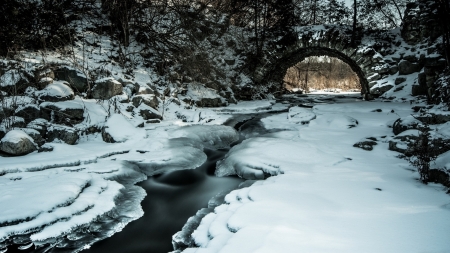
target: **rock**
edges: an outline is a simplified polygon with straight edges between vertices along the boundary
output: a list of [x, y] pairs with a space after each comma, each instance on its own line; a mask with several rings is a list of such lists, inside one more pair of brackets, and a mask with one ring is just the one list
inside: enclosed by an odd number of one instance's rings
[[2, 127], [0, 125], [0, 141], [6, 134], [6, 130]]
[[35, 120], [34, 120], [29, 123], [28, 124], [26, 128], [31, 129], [33, 129], [39, 132], [39, 133], [44, 139], [46, 136], [47, 130], [47, 126], [51, 125], [50, 124], [47, 120], [40, 118]]
[[412, 63], [416, 63], [418, 60], [416, 56], [417, 55], [411, 54], [407, 55], [405, 55], [404, 54], [403, 59], [408, 61]]
[[42, 101], [57, 102], [69, 100], [73, 100], [74, 98], [74, 94], [73, 90], [69, 87], [68, 83], [64, 81], [57, 81], [55, 82], [50, 84], [46, 86], [43, 90], [35, 92], [35, 96], [40, 100]]
[[160, 113], [155, 110], [147, 109], [142, 109], [141, 111], [140, 109], [140, 114], [144, 120], [152, 120], [154, 119], [161, 120], [163, 119]]
[[389, 74], [393, 75], [394, 74], [398, 72], [399, 70], [397, 65], [391, 65], [389, 68]]
[[40, 105], [41, 117], [53, 123], [69, 125], [74, 125], [80, 123], [84, 120], [84, 110], [82, 105], [78, 103], [70, 101], [65, 101], [63, 102], [57, 102], [55, 103], [45, 102]]
[[26, 88], [30, 86], [30, 81], [34, 77], [30, 77], [25, 71], [13, 69], [14, 70], [9, 70], [4, 73], [4, 74], [0, 76], [0, 90], [9, 94], [19, 94], [25, 91]]
[[77, 131], [73, 128], [65, 126], [59, 125], [51, 125], [47, 127], [46, 140], [49, 142], [55, 141], [57, 139], [61, 140], [67, 144], [72, 145], [76, 144], [79, 138]]
[[34, 104], [28, 104], [26, 105], [20, 105], [15, 111], [15, 115], [23, 118], [25, 122], [27, 124], [35, 119], [39, 118], [40, 116], [40, 108], [38, 105]]
[[235, 59], [225, 59], [224, 62], [228, 65], [232, 66], [235, 65], [236, 61]]
[[140, 86], [138, 91], [137, 92], [138, 95], [147, 94], [151, 94], [155, 95], [155, 91], [152, 89], [148, 87]]
[[136, 127], [131, 124], [123, 115], [117, 114], [113, 114], [108, 119], [102, 129], [102, 137], [105, 142], [109, 143], [124, 142], [131, 138], [140, 138], [137, 136], [142, 135], [144, 138], [143, 132], [145, 135], [145, 130], [141, 129], [136, 129]]
[[142, 103], [148, 106], [154, 108], [152, 109], [157, 109], [159, 105], [159, 102], [156, 96], [151, 94], [146, 94], [144, 95], [138, 95], [132, 98], [132, 103], [136, 108], [140, 106]]
[[42, 77], [38, 83], [39, 88], [42, 89], [43, 89], [50, 84], [52, 84], [54, 80], [52, 78], [48, 77], [44, 77], [43, 79]]
[[427, 67], [441, 67], [446, 65], [446, 62], [444, 58], [440, 56], [433, 57], [427, 56], [425, 59], [424, 65]]
[[442, 124], [450, 121], [450, 116], [449, 114], [445, 115], [446, 114], [442, 114], [426, 113], [428, 114], [415, 116], [416, 119], [423, 123], [428, 124], [433, 124], [431, 125], [438, 124]]
[[[435, 183], [439, 183], [447, 187], [448, 189], [450, 186], [450, 175], [446, 171], [438, 169], [430, 169], [428, 172], [428, 181], [431, 182]], [[446, 192], [449, 193], [450, 191]]]
[[38, 148], [38, 151], [39, 153], [44, 152], [49, 152], [53, 151], [54, 147], [53, 149], [53, 146], [47, 145], [44, 144], [44, 145]]
[[369, 141], [365, 141], [359, 142], [354, 144], [353, 147], [355, 147], [363, 149], [369, 151], [373, 150], [373, 146], [378, 144], [377, 143], [377, 142], [371, 140]]
[[88, 81], [86, 77], [82, 72], [72, 68], [68, 67], [65, 66], [54, 71], [55, 75], [55, 78], [59, 80], [63, 80], [69, 83], [73, 90], [80, 93], [85, 92], [88, 90]]
[[0, 150], [8, 154], [13, 155], [25, 155], [30, 153], [36, 150], [36, 147], [33, 142], [33, 139], [24, 132], [20, 130], [11, 130], [1, 139], [0, 144]]
[[379, 96], [383, 94], [387, 91], [394, 87], [393, 85], [384, 85], [384, 86], [372, 88], [370, 91], [370, 95], [371, 94], [375, 96]]
[[406, 81], [406, 78], [404, 77], [397, 77], [395, 80], [395, 85], [401, 84], [402, 83]]
[[202, 98], [199, 100], [195, 101], [196, 105], [200, 107], [215, 107], [224, 106], [227, 104], [222, 102], [221, 98], [217, 97], [218, 98]]
[[101, 133], [102, 133], [102, 137], [103, 141], [107, 142], [108, 143], [116, 143], [116, 142], [109, 132], [108, 131], [107, 127], [103, 127]]
[[27, 134], [33, 139], [34, 143], [36, 143], [39, 147], [45, 144], [45, 140], [42, 136], [37, 130], [29, 128], [20, 128], [19, 130], [23, 131]]
[[160, 123], [162, 121], [158, 119], [150, 119], [152, 120], [147, 120], [146, 123], [152, 124], [156, 123]]
[[423, 126], [421, 122], [413, 117], [412, 116], [408, 116], [406, 117], [397, 119], [394, 123], [393, 126], [393, 132], [396, 136], [397, 135], [407, 130], [412, 129], [419, 129]]
[[425, 87], [426, 87], [426, 73], [422, 72], [420, 73], [419, 73], [418, 77], [418, 81], [419, 85], [421, 85]]
[[419, 85], [414, 84], [413, 86], [412, 84], [411, 92], [412, 96], [425, 95], [427, 95], [427, 90], [428, 90], [426, 86], [425, 87], [419, 84]]
[[112, 98], [112, 97], [123, 93], [123, 87], [121, 83], [117, 81], [112, 78], [106, 78], [104, 79], [98, 80], [96, 81], [91, 94], [93, 99], [102, 99], [106, 100]]
[[398, 65], [399, 73], [399, 75], [407, 75], [411, 74], [420, 70], [420, 68], [418, 64], [416, 63], [412, 63], [406, 60], [402, 60]]

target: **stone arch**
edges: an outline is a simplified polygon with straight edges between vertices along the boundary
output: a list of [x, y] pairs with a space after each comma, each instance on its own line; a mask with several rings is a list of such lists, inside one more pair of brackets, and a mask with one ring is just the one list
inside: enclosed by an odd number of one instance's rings
[[339, 51], [324, 47], [310, 47], [308, 48], [304, 48], [283, 57], [279, 60], [278, 64], [275, 64], [270, 76], [265, 77], [268, 79], [272, 79], [274, 82], [281, 83], [288, 69], [298, 63], [302, 61], [308, 57], [315, 56], [325, 56], [334, 57], [339, 59], [350, 66], [350, 67], [358, 76], [361, 88], [361, 94], [367, 94], [370, 92], [369, 83], [364, 72], [358, 64], [350, 57]]
[[256, 68], [254, 79], [255, 83], [268, 84], [281, 88], [283, 83], [283, 79], [287, 69], [309, 56], [320, 56], [325, 55], [338, 58], [349, 65], [359, 78], [361, 86], [361, 93], [367, 99], [371, 98], [372, 93], [370, 88], [374, 85], [372, 81], [379, 77], [376, 66], [384, 64], [382, 58], [375, 50], [372, 46], [364, 45], [362, 35], [357, 39], [355, 45], [351, 45], [351, 36], [352, 32], [348, 26], [329, 26], [321, 25], [300, 28], [296, 31], [298, 35], [296, 40], [288, 47], [275, 50], [266, 55], [264, 59]]

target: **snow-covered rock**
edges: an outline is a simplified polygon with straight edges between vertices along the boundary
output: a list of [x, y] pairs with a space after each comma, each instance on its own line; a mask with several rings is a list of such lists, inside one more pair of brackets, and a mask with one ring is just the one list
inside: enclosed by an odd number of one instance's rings
[[393, 132], [396, 136], [404, 131], [411, 129], [418, 129], [423, 126], [422, 122], [410, 115], [396, 120], [393, 125]]
[[112, 78], [104, 78], [106, 79], [101, 79], [96, 81], [91, 94], [93, 99], [102, 99], [106, 100], [118, 95], [122, 94], [123, 88], [122, 84], [116, 80]]
[[72, 88], [77, 92], [83, 92], [87, 91], [88, 87], [88, 83], [87, 79], [85, 75], [79, 71], [75, 69], [70, 67], [64, 66], [54, 71], [55, 77], [55, 78], [59, 80], [63, 80], [69, 83]]
[[139, 137], [143, 138], [144, 136], [141, 129], [136, 129], [123, 115], [117, 114], [113, 114], [107, 121], [102, 129], [102, 137], [104, 141], [109, 143], [124, 142], [134, 137]]
[[84, 117], [84, 110], [83, 105], [74, 101], [64, 101], [62, 102], [54, 102], [56, 103], [49, 102], [45, 102], [40, 105], [41, 117], [51, 122], [61, 124], [65, 124], [72, 125], [77, 124], [83, 121]]
[[46, 139], [48, 142], [52, 142], [56, 140], [59, 140], [67, 144], [72, 145], [76, 144], [79, 138], [78, 132], [76, 129], [69, 127], [61, 125], [53, 125], [51, 124], [46, 127], [47, 132], [46, 133]]
[[132, 103], [136, 108], [140, 106], [142, 104], [144, 104], [155, 109], [157, 109], [159, 105], [159, 102], [156, 96], [152, 94], [144, 94], [142, 95], [138, 95], [133, 97], [132, 99]]
[[27, 123], [32, 122], [31, 121], [40, 117], [40, 108], [38, 105], [34, 104], [27, 104], [25, 105], [20, 105], [15, 111], [15, 115], [23, 118], [25, 121]]
[[6, 153], [13, 155], [25, 155], [30, 153], [36, 150], [36, 148], [33, 142], [33, 139], [23, 131], [19, 130], [11, 130], [1, 139], [0, 144], [0, 150]]
[[48, 84], [43, 90], [35, 92], [35, 96], [40, 100], [44, 101], [55, 102], [70, 100], [74, 100], [74, 91], [70, 88], [68, 83], [64, 81], [55, 81], [55, 82]]

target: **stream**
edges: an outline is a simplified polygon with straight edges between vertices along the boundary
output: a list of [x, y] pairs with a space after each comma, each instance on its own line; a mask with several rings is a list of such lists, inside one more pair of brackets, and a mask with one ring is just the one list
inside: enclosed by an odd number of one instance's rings
[[[217, 150], [205, 149], [204, 151], [207, 155], [207, 161], [201, 166], [193, 170], [172, 171], [150, 177], [146, 180], [136, 184], [145, 190], [147, 195], [141, 203], [144, 213], [142, 217], [126, 225], [123, 230], [106, 239], [96, 242], [88, 249], [81, 251], [88, 253], [108, 252], [113, 253], [149, 253], [164, 253], [173, 251], [172, 236], [179, 231], [190, 217], [195, 215], [198, 210], [208, 207], [208, 201], [217, 195], [229, 192], [233, 189], [237, 189], [244, 180], [237, 177], [214, 177], [216, 162], [225, 156], [228, 150]], [[260, 119], [274, 113], [267, 112], [265, 113], [243, 114], [236, 114], [223, 124], [234, 127], [240, 132], [240, 143], [244, 139], [280, 130], [266, 130]], [[279, 102], [308, 107], [312, 104], [321, 103], [317, 98], [294, 96]], [[36, 251], [32, 248], [20, 250], [15, 246], [9, 246], [7, 252], [43, 252], [42, 250]], [[45, 252], [71, 252], [74, 248], [53, 248]], [[333, 98], [326, 97], [322, 103], [330, 103], [336, 102]], [[343, 99], [356, 99], [351, 96]]]

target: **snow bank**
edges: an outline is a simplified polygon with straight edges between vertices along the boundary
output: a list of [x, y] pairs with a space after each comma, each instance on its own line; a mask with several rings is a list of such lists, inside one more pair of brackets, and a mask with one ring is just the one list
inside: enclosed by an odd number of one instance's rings
[[[294, 130], [271, 133], [261, 137], [249, 139], [233, 147], [223, 160], [218, 163], [217, 175], [237, 174], [246, 177], [260, 178], [273, 175], [265, 180], [257, 182], [250, 187], [233, 191], [224, 198], [227, 203], [215, 208], [214, 212], [205, 216], [191, 237], [199, 248], [188, 248], [182, 252], [333, 252], [363, 252], [367, 253], [390, 252], [444, 252], [450, 249], [448, 235], [450, 224], [448, 217], [450, 201], [442, 186], [432, 184], [424, 185], [417, 181], [418, 173], [413, 171], [407, 161], [398, 158], [396, 153], [388, 150], [388, 139], [394, 135], [387, 122], [411, 114], [411, 108], [404, 104], [372, 102], [355, 104], [350, 103], [316, 106], [313, 111], [317, 116], [315, 120]], [[371, 152], [353, 148], [354, 143], [369, 136], [376, 138], [378, 143]], [[279, 117], [280, 125], [292, 125], [285, 116]], [[439, 164], [448, 164], [447, 153], [438, 159]], [[388, 112], [394, 109], [396, 113], [372, 113], [378, 108]], [[349, 128], [355, 121], [359, 121], [357, 127]]]
[[123, 142], [133, 138], [137, 139], [141, 139], [146, 137], [145, 130], [134, 127], [123, 115], [118, 114], [114, 114], [106, 121], [104, 131], [111, 135], [112, 138], [117, 142]]

